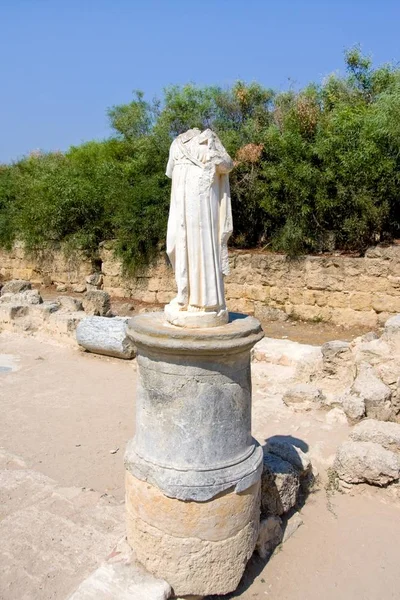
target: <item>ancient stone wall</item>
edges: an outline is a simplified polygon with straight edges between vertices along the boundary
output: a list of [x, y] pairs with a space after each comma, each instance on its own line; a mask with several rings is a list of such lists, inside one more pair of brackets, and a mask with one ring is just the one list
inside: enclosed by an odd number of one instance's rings
[[17, 242], [10, 253], [0, 249], [0, 279], [6, 280], [15, 279], [23, 279], [28, 280], [37, 285], [40, 284], [49, 285], [53, 283], [71, 285], [84, 282], [86, 276], [93, 272], [93, 267], [91, 261], [82, 256], [76, 255], [67, 258], [63, 252], [56, 250], [43, 252], [31, 257], [25, 253], [23, 245]]
[[[268, 308], [277, 308], [292, 316], [307, 320], [324, 321], [346, 326], [361, 325], [372, 327], [382, 324], [391, 316], [400, 312], [400, 246], [370, 248], [362, 258], [346, 256], [308, 256], [293, 260], [281, 255], [269, 253], [233, 251], [230, 256], [231, 272], [226, 281], [226, 296], [229, 309], [254, 314], [262, 320], [268, 317]], [[165, 257], [160, 257], [159, 263], [137, 277], [124, 277], [121, 262], [114, 257], [112, 242], [104, 242], [99, 249], [103, 279], [103, 289], [115, 297], [125, 297], [144, 302], [166, 304], [175, 295], [175, 285], [172, 272]], [[19, 278], [29, 279], [34, 283], [64, 283], [68, 285], [85, 282], [85, 278], [94, 270], [90, 261], [82, 259], [65, 259], [58, 251], [35, 260], [26, 258], [21, 245], [16, 245], [12, 253], [0, 252], [0, 274], [4, 279]]]

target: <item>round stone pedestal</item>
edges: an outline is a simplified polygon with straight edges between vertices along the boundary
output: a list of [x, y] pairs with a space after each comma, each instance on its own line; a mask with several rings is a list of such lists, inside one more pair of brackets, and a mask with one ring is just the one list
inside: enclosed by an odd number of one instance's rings
[[136, 436], [128, 445], [125, 458], [127, 479], [128, 540], [134, 548], [138, 559], [154, 574], [169, 581], [177, 595], [228, 593], [236, 588], [248, 559], [252, 554], [258, 533], [259, 509], [259, 484], [262, 468], [262, 450], [251, 434], [251, 393], [250, 350], [263, 336], [260, 324], [256, 319], [242, 315], [231, 315], [227, 325], [205, 329], [191, 329], [174, 326], [166, 322], [164, 313], [147, 313], [130, 320], [128, 332], [136, 344], [139, 375], [136, 405]]
[[151, 573], [167, 581], [178, 596], [194, 595], [225, 594], [236, 589], [242, 576], [245, 566], [252, 554], [258, 537], [260, 513], [260, 481], [254, 484], [242, 493], [224, 492], [207, 502], [183, 501], [167, 497], [156, 487], [139, 480], [126, 471], [127, 538], [129, 543], [134, 549], [136, 558]]

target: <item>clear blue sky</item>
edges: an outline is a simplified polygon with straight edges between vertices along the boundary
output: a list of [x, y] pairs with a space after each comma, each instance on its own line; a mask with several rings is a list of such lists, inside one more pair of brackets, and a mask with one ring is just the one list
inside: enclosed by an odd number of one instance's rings
[[376, 64], [400, 59], [400, 0], [70, 0], [0, 0], [1, 91], [0, 96], [0, 162], [15, 159], [34, 149], [61, 150], [91, 139], [102, 139], [110, 134], [106, 113], [107, 106], [131, 101], [133, 89], [142, 89], [148, 98], [160, 95], [165, 85], [189, 83], [229, 85], [239, 78], [249, 82], [255, 80], [269, 87], [286, 89], [291, 81], [297, 88], [312, 80], [318, 82], [330, 72], [343, 69], [343, 50], [359, 42], [365, 52], [371, 54]]

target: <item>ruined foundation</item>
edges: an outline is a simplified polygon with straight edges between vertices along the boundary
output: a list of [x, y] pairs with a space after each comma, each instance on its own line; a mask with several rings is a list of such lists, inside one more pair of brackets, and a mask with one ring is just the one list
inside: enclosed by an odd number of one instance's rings
[[163, 313], [148, 313], [131, 319], [129, 331], [137, 347], [139, 374], [136, 421], [136, 436], [128, 445], [125, 460], [128, 541], [135, 550], [136, 557], [151, 573], [168, 581], [177, 595], [225, 594], [236, 588], [254, 548], [258, 536], [262, 450], [251, 435], [251, 394], [250, 349], [264, 336], [257, 319], [234, 314], [227, 325], [210, 329], [186, 329], [167, 324]]

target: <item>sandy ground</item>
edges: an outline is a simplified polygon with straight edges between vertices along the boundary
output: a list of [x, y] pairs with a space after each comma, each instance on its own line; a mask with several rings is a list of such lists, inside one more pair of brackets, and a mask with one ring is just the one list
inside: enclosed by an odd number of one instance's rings
[[[83, 579], [114, 549], [124, 532], [123, 513], [124, 476], [123, 455], [126, 442], [133, 435], [136, 373], [135, 363], [86, 354], [75, 349], [29, 337], [3, 333], [0, 337], [0, 446], [4, 447], [0, 455], [0, 600], [65, 600]], [[228, 597], [246, 600], [384, 600], [400, 598], [400, 504], [393, 490], [357, 489], [352, 496], [326, 492], [326, 469], [331, 463], [338, 444], [348, 436], [348, 424], [330, 423], [324, 412], [294, 413], [283, 406], [275, 385], [287, 376], [285, 368], [255, 362], [253, 366], [253, 431], [260, 442], [273, 435], [295, 438], [310, 455], [320, 474], [320, 484], [300, 512], [304, 523], [267, 563], [256, 557], [251, 561], [239, 590]]]

